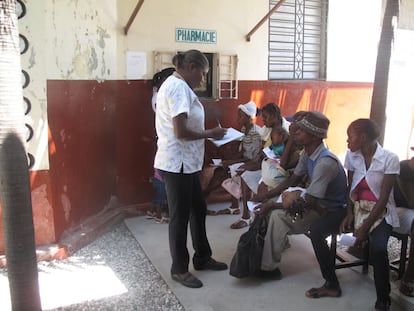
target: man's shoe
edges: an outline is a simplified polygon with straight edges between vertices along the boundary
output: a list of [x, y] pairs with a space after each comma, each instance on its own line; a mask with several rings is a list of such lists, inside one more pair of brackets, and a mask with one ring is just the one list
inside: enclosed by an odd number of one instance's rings
[[184, 286], [191, 288], [199, 288], [203, 286], [202, 282], [197, 278], [189, 272], [184, 272], [186, 273], [178, 274], [171, 274], [172, 279], [180, 283]]
[[228, 267], [226, 263], [216, 261], [215, 259], [211, 258], [207, 261], [207, 262], [201, 265], [193, 263], [194, 269], [197, 270], [213, 270], [217, 271], [222, 270], [226, 270]]

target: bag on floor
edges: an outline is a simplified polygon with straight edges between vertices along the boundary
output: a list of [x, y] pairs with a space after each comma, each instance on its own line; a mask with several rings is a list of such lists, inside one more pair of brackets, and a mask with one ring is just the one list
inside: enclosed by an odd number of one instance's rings
[[229, 274], [237, 278], [243, 278], [256, 275], [260, 271], [264, 241], [267, 229], [268, 222], [268, 218], [256, 216], [248, 231], [242, 234], [239, 240], [236, 251], [231, 261]]
[[222, 183], [222, 187], [234, 197], [237, 199], [240, 199], [241, 195], [241, 180], [240, 176], [235, 176], [224, 180]]

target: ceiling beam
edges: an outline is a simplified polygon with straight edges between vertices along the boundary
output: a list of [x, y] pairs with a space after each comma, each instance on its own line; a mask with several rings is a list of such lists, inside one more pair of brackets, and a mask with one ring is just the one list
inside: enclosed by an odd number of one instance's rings
[[128, 32], [130, 27], [134, 20], [142, 5], [144, 1], [145, 0], [139, 0], [127, 23], [125, 27], [124, 28], [124, 33], [126, 36]]
[[249, 33], [245, 36], [246, 40], [246, 41], [250, 42], [250, 39], [251, 37], [266, 20], [282, 5], [285, 1], [286, 0], [280, 0], [267, 14], [263, 17]]

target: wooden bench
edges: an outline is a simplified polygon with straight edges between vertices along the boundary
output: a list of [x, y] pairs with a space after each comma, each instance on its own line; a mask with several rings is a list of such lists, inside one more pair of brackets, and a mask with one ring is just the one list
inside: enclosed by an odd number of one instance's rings
[[408, 259], [407, 254], [408, 242], [409, 234], [403, 234], [393, 231], [391, 234], [391, 236], [399, 240], [401, 244], [400, 253], [400, 259], [396, 260], [390, 262], [390, 266], [391, 270], [399, 272], [398, 273], [398, 279], [402, 278], [405, 272], [406, 266], [406, 262]]
[[332, 256], [335, 262], [335, 268], [338, 269], [348, 268], [358, 266], [362, 266], [362, 272], [367, 274], [368, 270], [368, 248], [365, 248], [364, 254], [362, 254], [363, 258], [357, 258], [353, 256], [347, 252], [337, 248], [337, 234], [334, 232], [331, 236], [331, 243], [330, 248]]
[[[331, 235], [331, 243], [330, 247], [332, 258], [335, 258], [335, 268], [338, 269], [353, 267], [358, 266], [362, 266], [362, 272], [367, 274], [369, 265], [368, 256], [368, 248], [365, 249], [366, 253], [364, 254], [362, 259], [355, 257], [343, 250], [337, 249], [337, 234], [335, 233]], [[391, 236], [397, 239], [401, 242], [400, 255], [400, 259], [390, 262], [390, 269], [398, 272], [398, 279], [402, 278], [405, 272], [407, 258], [407, 254], [408, 242], [409, 234], [403, 234], [392, 231]]]

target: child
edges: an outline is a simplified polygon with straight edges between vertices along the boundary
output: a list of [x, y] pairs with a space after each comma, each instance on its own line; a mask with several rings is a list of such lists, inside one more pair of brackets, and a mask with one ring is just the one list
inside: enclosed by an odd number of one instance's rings
[[271, 134], [271, 139], [272, 143], [269, 148], [273, 151], [275, 158], [268, 157], [264, 158], [261, 165], [262, 171], [262, 175], [261, 182], [259, 185], [258, 191], [260, 194], [260, 190], [264, 188], [266, 191], [274, 188], [284, 180], [288, 177], [288, 173], [280, 166], [280, 158], [283, 152], [285, 147], [285, 143], [288, 137], [288, 132], [282, 127], [273, 130]]
[[[168, 207], [164, 182], [158, 170], [154, 168], [154, 175], [152, 179], [154, 195], [152, 209], [149, 211], [147, 211], [147, 219], [155, 219], [157, 223], [163, 224], [165, 223], [169, 223]], [[152, 89], [153, 93], [152, 100], [152, 108], [155, 114], [156, 110], [156, 102], [158, 90], [163, 82], [175, 71], [175, 67], [170, 67], [162, 70], [154, 75], [152, 81]]]
[[156, 112], [156, 102], [158, 91], [158, 90], [163, 82], [175, 71], [175, 67], [171, 67], [161, 70], [161, 71], [154, 74], [151, 85], [152, 85], [152, 88], [153, 94], [151, 102], [154, 113]]
[[285, 147], [285, 144], [288, 138], [288, 132], [282, 127], [281, 127], [274, 129], [271, 133], [271, 140], [272, 144], [268, 147], [272, 150], [276, 157], [281, 157]]
[[164, 182], [158, 170], [154, 168], [154, 175], [152, 179], [154, 195], [152, 209], [147, 212], [147, 219], [155, 219], [157, 223], [164, 224], [169, 223], [169, 219], [167, 199], [165, 187]]
[[[280, 127], [273, 128], [270, 134], [271, 145], [269, 147], [271, 150], [271, 155], [266, 156], [265, 152], [261, 161], [261, 170], [259, 170], [259, 175], [257, 175], [256, 171], [245, 171], [242, 175], [242, 179], [245, 184], [255, 195], [259, 195], [265, 193], [274, 188], [290, 176], [288, 173], [280, 164], [280, 158], [284, 150], [285, 144], [289, 136], [287, 131], [283, 127], [279, 126]], [[231, 225], [230, 228], [235, 229], [239, 229], [248, 226], [251, 222], [252, 218], [247, 205], [248, 195], [243, 200], [243, 217]]]

